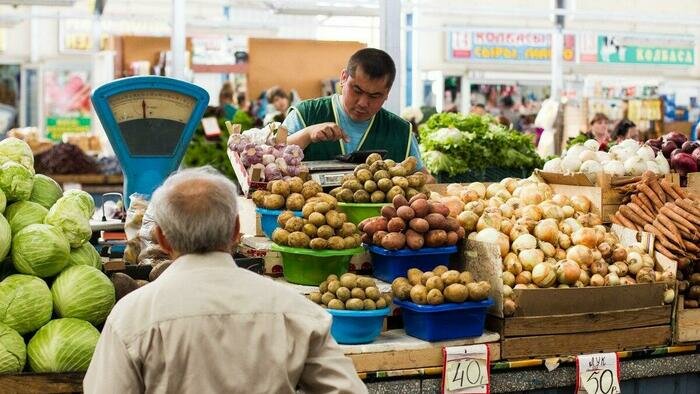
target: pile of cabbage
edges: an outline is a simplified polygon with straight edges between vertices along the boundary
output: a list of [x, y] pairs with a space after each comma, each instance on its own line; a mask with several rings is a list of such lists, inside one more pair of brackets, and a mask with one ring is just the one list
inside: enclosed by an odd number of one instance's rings
[[115, 290], [110, 280], [101, 270], [100, 256], [89, 242], [91, 235], [89, 220], [95, 209], [94, 201], [88, 193], [74, 190], [63, 192], [58, 184], [50, 178], [34, 172], [34, 160], [29, 146], [19, 139], [10, 138], [0, 141], [0, 373], [17, 373], [27, 369], [36, 372], [70, 372], [85, 371], [89, 364], [100, 334], [96, 327], [104, 322], [115, 302]]
[[600, 146], [596, 140], [590, 139], [582, 144], [573, 145], [560, 157], [554, 158], [546, 162], [542, 171], [569, 174], [577, 172], [590, 173], [598, 173], [602, 172], [614, 176], [639, 176], [648, 170], [660, 175], [664, 175], [670, 173], [670, 167], [668, 161], [661, 152], [656, 153], [650, 146], [642, 145], [635, 140], [628, 139], [610, 147], [608, 152], [599, 150]]

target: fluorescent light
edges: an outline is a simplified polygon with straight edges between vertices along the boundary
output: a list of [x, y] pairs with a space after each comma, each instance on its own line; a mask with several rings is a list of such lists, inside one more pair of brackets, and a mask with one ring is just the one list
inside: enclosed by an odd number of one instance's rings
[[33, 5], [42, 6], [73, 6], [77, 0], [0, 0], [0, 4], [6, 4], [20, 6], [35, 6]]

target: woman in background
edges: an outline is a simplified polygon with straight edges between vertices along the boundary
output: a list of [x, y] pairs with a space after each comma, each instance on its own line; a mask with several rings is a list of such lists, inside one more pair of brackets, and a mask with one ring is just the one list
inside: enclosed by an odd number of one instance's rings
[[594, 139], [600, 144], [600, 150], [607, 151], [609, 142], [611, 141], [609, 130], [609, 118], [605, 114], [601, 113], [596, 113], [590, 123], [590, 130], [586, 134], [587, 138]]
[[622, 119], [617, 125], [613, 131], [612, 135], [612, 139], [619, 143], [624, 140], [627, 139], [639, 140], [639, 133], [635, 123], [628, 119]]

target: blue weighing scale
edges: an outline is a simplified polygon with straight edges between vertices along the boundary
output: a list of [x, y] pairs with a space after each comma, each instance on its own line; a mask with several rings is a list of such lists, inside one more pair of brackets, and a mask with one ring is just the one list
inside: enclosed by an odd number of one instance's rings
[[178, 168], [196, 128], [200, 121], [209, 101], [209, 94], [203, 89], [193, 84], [172, 78], [156, 76], [142, 76], [120, 79], [106, 84], [96, 89], [92, 96], [92, 103], [110, 142], [119, 160], [125, 175], [124, 186], [124, 203], [128, 206], [129, 196], [136, 192], [150, 197], [154, 190], [173, 172]]

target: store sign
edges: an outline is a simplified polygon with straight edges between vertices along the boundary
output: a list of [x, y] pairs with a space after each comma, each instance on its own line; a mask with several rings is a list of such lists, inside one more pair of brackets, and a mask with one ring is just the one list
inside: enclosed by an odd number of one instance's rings
[[[474, 31], [452, 31], [447, 33], [448, 49], [448, 60], [486, 61], [500, 62], [504, 61], [521, 62], [549, 62], [551, 58], [551, 33], [547, 32], [480, 30]], [[575, 35], [565, 34], [564, 41], [563, 60], [568, 61], [575, 61]]]
[[695, 62], [695, 40], [690, 37], [652, 37], [608, 34], [600, 35], [589, 34], [580, 36], [581, 48], [581, 63], [588, 63], [670, 65], [693, 66]]
[[46, 70], [43, 77], [44, 111], [45, 126], [48, 138], [55, 140], [61, 140], [64, 133], [78, 133], [91, 131], [91, 109], [90, 98], [91, 88], [89, 80], [89, 72], [85, 71], [55, 70]]
[[235, 52], [237, 50], [233, 42], [225, 38], [209, 37], [196, 37], [191, 39], [192, 45], [192, 65], [231, 65], [236, 63]]

